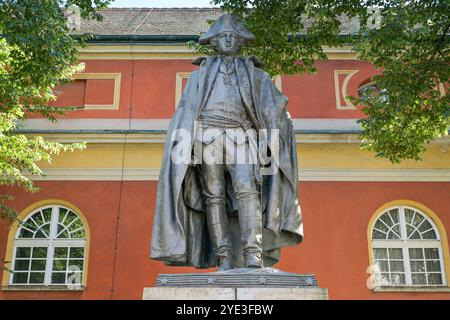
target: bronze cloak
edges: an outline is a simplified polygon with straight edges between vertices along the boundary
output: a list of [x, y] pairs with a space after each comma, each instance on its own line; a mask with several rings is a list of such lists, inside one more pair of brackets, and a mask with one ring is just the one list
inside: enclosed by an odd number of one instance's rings
[[[154, 214], [150, 258], [164, 261], [167, 265], [192, 266], [199, 268], [207, 268], [216, 265], [215, 254], [210, 242], [197, 168], [186, 163], [178, 164], [171, 161], [171, 155], [179, 142], [176, 135], [181, 131], [195, 137], [195, 122], [208, 94], [221, 62], [216, 56], [196, 59], [193, 64], [200, 64], [200, 68], [191, 73], [175, 113], [168, 128], [158, 185], [156, 206]], [[268, 73], [259, 68], [260, 62], [254, 57], [238, 57], [236, 69], [243, 103], [253, 119], [261, 129], [279, 129], [279, 169], [276, 174], [263, 176], [261, 192], [263, 216], [263, 253], [265, 266], [270, 266], [279, 261], [281, 247], [296, 245], [303, 240], [303, 229], [300, 205], [298, 198], [296, 143], [291, 118], [286, 109], [287, 99], [274, 85]], [[231, 184], [227, 184], [227, 209], [230, 218], [238, 219], [235, 213], [234, 198]]]

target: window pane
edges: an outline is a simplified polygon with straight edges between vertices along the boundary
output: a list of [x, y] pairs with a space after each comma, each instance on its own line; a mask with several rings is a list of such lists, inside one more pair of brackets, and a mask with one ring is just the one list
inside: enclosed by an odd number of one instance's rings
[[58, 224], [57, 228], [57, 232], [58, 238], [61, 237], [59, 236], [61, 232], [65, 229], [65, 226], [61, 224]]
[[35, 233], [34, 238], [36, 238], [43, 239], [48, 238], [48, 234], [44, 233], [43, 230], [44, 229], [40, 229]]
[[427, 221], [425, 221], [420, 225], [419, 230], [420, 232], [424, 232], [425, 231], [433, 228], [431, 224]]
[[391, 274], [391, 284], [394, 285], [404, 285], [405, 283], [405, 275], [402, 273], [395, 273]]
[[50, 208], [45, 208], [47, 209], [42, 210], [43, 215], [46, 222], [50, 222], [51, 220], [52, 210], [51, 206]]
[[23, 228], [22, 227], [19, 233], [19, 236], [17, 237], [22, 238], [32, 238], [34, 235], [34, 233], [27, 230]]
[[78, 229], [80, 230], [72, 231], [70, 234], [71, 238], [79, 238], [77, 239], [85, 238], [85, 234], [84, 229]]
[[437, 272], [441, 271], [440, 265], [440, 261], [438, 260], [434, 260], [432, 261], [428, 261], [426, 262], [427, 266], [427, 272]]
[[54, 250], [54, 257], [57, 258], [67, 258], [68, 254], [68, 248], [66, 247], [56, 247]]
[[380, 216], [380, 220], [381, 220], [388, 226], [390, 227], [394, 224], [393, 223], [388, 214], [389, 213], [386, 213]]
[[397, 225], [393, 227], [392, 229], [396, 234], [398, 239], [399, 238], [401, 237], [400, 225]]
[[412, 273], [413, 272], [425, 272], [425, 266], [423, 261], [411, 261], [410, 263]]
[[34, 247], [33, 250], [32, 257], [35, 258], [46, 258], [47, 256], [47, 248], [45, 247]]
[[386, 239], [386, 234], [381, 232], [377, 230], [373, 230], [372, 237], [374, 239]]
[[58, 221], [59, 223], [63, 223], [63, 221], [68, 211], [67, 209], [63, 208], [59, 208], [59, 212]]
[[412, 222], [412, 220], [414, 215], [414, 211], [410, 210], [412, 209], [405, 208], [405, 220], [407, 224], [411, 224]]
[[410, 259], [423, 259], [423, 249], [421, 248], [409, 248], [409, 253]]
[[398, 209], [394, 209], [389, 211], [390, 215], [390, 216], [396, 225], [398, 222], [399, 224], [399, 220]]
[[[406, 226], [407, 234], [407, 238], [418, 239], [420, 239], [420, 235], [416, 232], [415, 231], [417, 230], [411, 225], [407, 224]], [[412, 236], [415, 232], [416, 234], [417, 235]]]
[[421, 239], [421, 238], [420, 234], [416, 231], [412, 233], [409, 237], [409, 239]]
[[41, 211], [40, 211], [36, 213], [32, 216], [32, 217], [34, 221], [35, 221], [38, 226], [40, 226], [44, 224], [45, 222], [43, 215], [42, 216]]
[[417, 211], [412, 222], [413, 225], [417, 227], [418, 226], [420, 225], [425, 218], [420, 214]]
[[391, 284], [390, 280], [389, 273], [381, 273], [380, 282], [381, 280], [381, 285], [389, 285]]
[[71, 210], [67, 215], [67, 216], [64, 222], [64, 225], [67, 226], [73, 221], [79, 218], [78, 217], [75, 213], [74, 214]]
[[77, 217], [77, 219], [69, 226], [69, 230], [72, 231], [76, 230], [83, 227], [83, 224], [81, 220]]
[[67, 282], [69, 284], [81, 284], [82, 282], [82, 273], [80, 272], [70, 272], [68, 273]]
[[61, 273], [57, 273], [53, 272], [52, 274], [52, 278], [51, 283], [54, 284], [64, 284], [65, 282], [65, 276], [66, 276], [65, 272]]
[[73, 258], [84, 258], [84, 248], [78, 247], [71, 247], [70, 250], [70, 257]]
[[40, 271], [45, 271], [46, 265], [46, 260], [41, 260], [41, 259], [39, 260], [33, 260], [31, 264], [31, 270]]
[[30, 257], [31, 251], [31, 247], [18, 247], [16, 250], [16, 257], [19, 258], [23, 258]]
[[67, 264], [67, 260], [54, 260], [53, 265], [53, 271], [65, 271], [66, 269]]
[[442, 279], [442, 277], [440, 273], [434, 273], [432, 274], [428, 274], [428, 284], [431, 285], [439, 285], [443, 284]]
[[389, 227], [387, 227], [384, 223], [379, 220], [375, 223], [374, 227], [379, 230], [387, 233], [389, 231]]
[[389, 272], [389, 268], [388, 261], [386, 260], [376, 260], [375, 262], [375, 266], [379, 267], [378, 268], [377, 272]]
[[391, 230], [388, 234], [388, 237], [386, 238], [391, 239], [399, 239], [400, 237], [399, 238], [399, 233], [392, 232], [395, 230]]
[[425, 239], [437, 239], [437, 238], [436, 234], [434, 230], [429, 230], [429, 231], [422, 234], [422, 238]]
[[426, 279], [425, 274], [412, 274], [412, 283], [415, 285], [426, 285]]
[[23, 284], [28, 282], [28, 273], [22, 273], [14, 272], [13, 277], [13, 283], [16, 284]]
[[425, 248], [425, 255], [426, 259], [439, 259], [439, 253], [437, 248]]
[[17, 271], [27, 271], [29, 270], [30, 260], [26, 259], [27, 260], [16, 260], [14, 266], [14, 270]]
[[375, 259], [387, 259], [387, 249], [385, 248], [374, 248], [373, 250]]
[[35, 223], [33, 223], [31, 219], [27, 219], [22, 225], [22, 227], [23, 227], [30, 230], [31, 231], [35, 232], [38, 228]]
[[402, 249], [400, 248], [389, 248], [389, 259], [403, 259]]
[[402, 261], [390, 261], [390, 272], [403, 272], [404, 270], [404, 265]]
[[70, 238], [69, 232], [65, 229], [66, 228], [60, 225], [58, 225], [57, 239], [58, 238], [62, 238], [62, 239], [66, 238]]
[[84, 260], [78, 259], [71, 259], [70, 261], [69, 259], [69, 264], [68, 269], [74, 271], [82, 271], [83, 269], [83, 264]]
[[35, 284], [43, 284], [44, 282], [44, 277], [45, 273], [41, 272], [31, 272], [30, 275], [30, 283]]

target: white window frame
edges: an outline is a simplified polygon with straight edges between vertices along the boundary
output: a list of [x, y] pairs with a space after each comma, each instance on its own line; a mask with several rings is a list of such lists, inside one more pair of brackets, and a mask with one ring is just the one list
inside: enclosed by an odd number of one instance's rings
[[60, 208], [68, 210], [76, 214], [83, 224], [86, 236], [86, 226], [78, 213], [71, 208], [61, 205], [45, 205], [34, 210], [29, 214], [27, 215], [23, 221], [26, 221], [36, 213], [43, 210], [50, 208], [52, 209], [50, 233], [49, 238], [45, 239], [27, 238], [19, 238], [19, 236], [22, 226], [17, 229], [14, 240], [12, 266], [14, 268], [16, 263], [16, 255], [18, 247], [47, 247], [47, 253], [44, 279], [44, 283], [14, 283], [14, 270], [9, 280], [9, 285], [14, 286], [83, 286], [83, 279], [82, 281], [78, 284], [56, 283], [51, 283], [51, 276], [52, 278], [54, 247], [64, 247], [69, 248], [76, 247], [80, 247], [84, 248], [83, 264], [84, 266], [81, 275], [84, 280], [85, 277], [85, 267], [87, 256], [87, 239], [68, 239], [70, 238], [60, 239], [56, 238], [57, 234], [59, 213]]
[[[405, 284], [391, 284], [387, 285], [379, 284], [380, 288], [387, 287], [446, 287], [447, 285], [445, 270], [444, 259], [441, 240], [439, 231], [433, 220], [425, 213], [417, 208], [405, 205], [400, 205], [387, 208], [376, 218], [371, 228], [371, 237], [373, 261], [375, 263], [374, 249], [379, 248], [398, 248], [402, 249], [405, 278]], [[410, 264], [409, 249], [412, 248], [437, 248], [439, 253], [439, 258], [442, 280], [442, 284], [437, 285], [421, 284], [413, 284]], [[408, 240], [407, 236], [405, 216], [405, 209], [409, 209], [419, 213], [431, 224], [436, 234], [437, 239]], [[402, 239], [373, 239], [372, 237], [374, 226], [381, 216], [394, 209], [398, 209], [399, 215], [399, 221]], [[429, 273], [425, 271], [426, 276]]]

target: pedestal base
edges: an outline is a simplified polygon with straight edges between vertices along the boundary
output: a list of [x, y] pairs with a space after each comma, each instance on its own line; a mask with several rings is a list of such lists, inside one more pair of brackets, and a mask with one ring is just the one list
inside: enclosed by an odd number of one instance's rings
[[200, 273], [188, 274], [160, 274], [157, 279], [157, 287], [144, 288], [143, 297], [144, 300], [324, 300], [328, 299], [328, 293], [327, 289], [318, 288], [316, 278], [311, 274], [295, 274], [281, 271], [273, 268], [249, 269], [242, 268], [221, 272]]
[[143, 296], [143, 300], [328, 300], [328, 290], [321, 288], [210, 288], [162, 287], [149, 287], [144, 289]]

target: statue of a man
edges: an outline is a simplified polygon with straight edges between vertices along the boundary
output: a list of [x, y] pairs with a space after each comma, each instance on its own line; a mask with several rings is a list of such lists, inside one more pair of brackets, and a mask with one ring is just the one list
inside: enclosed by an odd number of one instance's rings
[[[278, 263], [281, 247], [298, 244], [303, 238], [302, 218], [297, 193], [297, 166], [295, 138], [291, 120], [286, 108], [287, 100], [274, 85], [268, 73], [259, 68], [262, 63], [255, 57], [240, 57], [236, 55], [246, 41], [254, 41], [254, 36], [233, 16], [226, 14], [219, 18], [199, 40], [201, 44], [210, 44], [219, 55], [196, 59], [193, 63], [201, 66], [190, 77], [168, 130], [158, 187], [151, 246], [151, 258], [164, 261], [170, 265], [194, 266], [198, 268], [217, 266], [220, 272], [239, 267], [260, 268]], [[271, 154], [271, 162], [251, 161], [251, 154]], [[240, 161], [235, 158], [235, 150], [241, 150], [247, 157]], [[176, 161], [175, 156], [181, 152], [189, 161]], [[276, 168], [263, 175], [263, 166]], [[210, 154], [215, 154], [214, 161], [205, 161]], [[264, 131], [263, 135], [257, 133]]]

